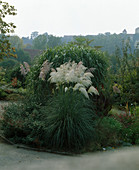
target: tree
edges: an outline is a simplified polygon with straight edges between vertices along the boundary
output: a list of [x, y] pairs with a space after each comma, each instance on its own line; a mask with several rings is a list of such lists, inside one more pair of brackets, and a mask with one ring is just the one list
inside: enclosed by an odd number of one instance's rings
[[14, 6], [10, 6], [7, 2], [4, 2], [0, 1], [0, 61], [5, 57], [12, 56], [16, 56], [12, 53], [16, 50], [13, 48], [12, 49], [8, 39], [8, 36], [5, 35], [8, 33], [13, 33], [15, 28], [17, 27], [12, 23], [13, 22], [7, 23], [5, 20], [6, 16], [9, 15], [14, 15], [12, 16], [16, 15], [16, 8], [15, 10]]
[[[70, 44], [81, 46], [87, 47], [91, 46], [91, 44], [94, 40], [95, 39], [90, 39], [86, 37], [82, 36], [74, 36], [73, 39], [74, 37], [74, 41], [70, 42]], [[98, 49], [102, 48], [102, 46], [93, 46], [93, 48]]]
[[73, 44], [80, 46], [84, 46], [86, 43], [86, 38], [82, 36], [76, 36], [75, 35]]
[[32, 45], [33, 43], [33, 49], [45, 50], [47, 46], [47, 42], [48, 40], [46, 35], [44, 34], [42, 35], [37, 36], [35, 39], [34, 38]]
[[121, 92], [120, 93], [121, 99], [120, 101], [122, 104], [133, 103], [138, 101], [137, 95], [136, 95], [138, 87], [138, 69], [139, 65], [138, 61], [139, 59], [137, 54], [138, 52], [137, 48], [133, 53], [130, 44], [130, 39], [127, 41], [123, 41], [122, 47], [121, 49], [117, 47], [116, 53], [115, 55], [117, 62], [116, 67], [117, 65], [117, 69], [114, 75], [113, 76], [119, 87]]
[[49, 35], [48, 40], [48, 46], [49, 48], [53, 48], [62, 44], [61, 39], [61, 37], [56, 37], [52, 35]]
[[35, 31], [31, 33], [31, 39], [35, 39], [39, 34], [38, 35], [38, 31]]
[[19, 49], [23, 49], [24, 47], [23, 40], [21, 39], [17, 36], [10, 36], [9, 39], [9, 41], [11, 45], [11, 47], [14, 47], [19, 50]]
[[17, 58], [14, 60], [16, 60], [20, 63], [27, 62], [29, 64], [31, 64], [31, 59], [28, 52], [27, 52], [22, 49], [18, 49], [16, 50]]

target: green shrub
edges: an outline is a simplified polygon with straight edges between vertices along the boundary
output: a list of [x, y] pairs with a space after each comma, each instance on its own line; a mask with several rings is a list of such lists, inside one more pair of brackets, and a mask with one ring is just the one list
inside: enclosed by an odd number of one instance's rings
[[25, 51], [21, 49], [17, 49], [16, 52], [17, 56], [16, 60], [21, 63], [26, 62], [29, 64], [31, 64], [31, 59], [28, 52]]
[[139, 118], [139, 106], [136, 106], [134, 110], [136, 116]]
[[37, 90], [40, 91], [38, 87], [40, 87], [40, 84], [45, 88], [46, 83], [45, 83], [39, 79], [40, 70], [42, 66], [42, 65], [47, 59], [50, 63], [52, 62], [53, 63], [52, 66], [54, 69], [65, 63], [69, 61], [74, 61], [78, 64], [81, 60], [83, 64], [83, 65], [89, 69], [91, 69], [93, 72], [94, 77], [92, 79], [92, 84], [96, 87], [98, 88], [100, 85], [104, 83], [105, 78], [107, 70], [107, 63], [105, 55], [103, 52], [97, 50], [90, 47], [82, 47], [70, 45], [65, 45], [67, 46], [57, 47], [53, 49], [49, 49], [45, 52], [40, 57], [36, 59], [29, 75], [28, 80], [29, 87], [32, 88], [33, 91], [37, 92]]
[[0, 62], [0, 66], [2, 66], [4, 68], [9, 69], [10, 67], [10, 69], [15, 67], [15, 66], [19, 65], [19, 62], [15, 59], [7, 58], [9, 59], [5, 58], [7, 59], [4, 59], [4, 61]]
[[129, 125], [131, 126], [125, 127], [123, 128], [122, 133], [122, 139], [125, 143], [126, 142], [133, 144], [139, 144], [139, 119], [135, 119], [137, 120], [133, 120], [135, 121]]
[[139, 104], [139, 66], [137, 69], [137, 77], [136, 75], [137, 79], [136, 77], [135, 91], [136, 102]]
[[[29, 91], [30, 92], [36, 95], [36, 96], [41, 103], [43, 103], [43, 98], [50, 95], [53, 88], [53, 85], [47, 82], [50, 76], [49, 73], [47, 75], [45, 79], [45, 81], [40, 80], [39, 76], [43, 64], [47, 59], [50, 64], [52, 61], [52, 68], [56, 69], [56, 68], [65, 63], [70, 61], [74, 61], [78, 64], [81, 60], [83, 64], [88, 69], [90, 69], [87, 71], [93, 72], [91, 73], [95, 76], [91, 78], [92, 84], [95, 88], [97, 88], [100, 94], [99, 96], [95, 97], [93, 95], [92, 99], [96, 106], [97, 103], [98, 112], [101, 113], [105, 112], [105, 116], [110, 109], [111, 107], [111, 100], [108, 87], [103, 87], [103, 84], [104, 86], [106, 80], [107, 70], [108, 65], [106, 57], [104, 53], [90, 47], [83, 47], [70, 45], [66, 45], [61, 47], [57, 47], [53, 49], [47, 49], [47, 51], [43, 53], [40, 57], [36, 58], [29, 74], [27, 78], [27, 82]], [[107, 91], [106, 93], [106, 89], [108, 89]], [[107, 92], [107, 97], [106, 95]]]
[[8, 107], [5, 112], [4, 117], [3, 125], [4, 135], [15, 142], [20, 142], [31, 145], [37, 145], [53, 149], [71, 151], [78, 151], [86, 146], [90, 141], [94, 139], [95, 135], [94, 123], [93, 119], [97, 118], [96, 117], [94, 109], [90, 104], [90, 101], [82, 95], [78, 93], [68, 92], [63, 92], [56, 94], [47, 102], [46, 106], [42, 106], [30, 100], [24, 104], [14, 104]]
[[[24, 104], [22, 103], [12, 104], [7, 107], [5, 107], [5, 112], [3, 116], [4, 120], [3, 118], [2, 126], [3, 132], [5, 136], [14, 142], [18, 143], [19, 142], [26, 144], [31, 144], [35, 145], [35, 140], [38, 134], [37, 130], [41, 129], [43, 124], [45, 125], [45, 121], [44, 123], [43, 118], [44, 114], [41, 113], [41, 110], [39, 105], [31, 100], [26, 100], [26, 102]], [[41, 132], [40, 134], [41, 136], [41, 133], [45, 136], [43, 133], [43, 130], [39, 131]], [[30, 137], [31, 135], [32, 137], [32, 138]]]
[[96, 141], [97, 141], [97, 145], [100, 145], [101, 147], [114, 146], [118, 145], [120, 140], [120, 134], [122, 129], [122, 125], [119, 121], [114, 118], [110, 117], [104, 117], [103, 119], [98, 121], [98, 125], [97, 132], [98, 133]]
[[115, 114], [114, 117], [123, 124], [123, 126], [127, 128], [128, 127], [129, 127], [134, 123], [136, 118], [135, 117], [134, 115], [130, 115], [126, 113], [121, 113], [123, 114]]
[[5, 77], [5, 68], [4, 70], [1, 66], [0, 68], [0, 85], [5, 85], [6, 84]]
[[115, 119], [116, 118], [120, 123], [121, 121], [122, 126], [121, 137], [121, 141], [128, 143], [135, 144], [139, 144], [139, 121], [138, 112], [137, 108], [139, 107], [134, 107], [130, 115], [127, 113], [123, 114], [125, 113], [115, 114], [113, 115]]
[[17, 79], [21, 84], [22, 87], [25, 87], [25, 83], [26, 79], [25, 78], [21, 73], [20, 69], [20, 65], [17, 65], [17, 66], [10, 70], [7, 70], [6, 73], [6, 77], [7, 81], [11, 83], [11, 82], [14, 78], [18, 78]]
[[5, 100], [10, 101], [16, 101], [24, 99], [23, 98], [23, 96], [19, 94], [13, 93], [9, 94], [8, 94], [5, 99]]
[[[127, 103], [129, 104], [137, 102], [138, 104], [139, 100], [139, 82], [139, 65], [138, 49], [132, 51], [130, 39], [126, 40], [125, 39], [122, 43], [122, 47], [120, 49], [118, 46], [115, 52], [115, 56], [116, 62], [114, 63], [116, 67], [115, 67], [116, 69], [114, 73], [112, 69], [111, 72], [113, 77], [113, 81], [115, 81], [118, 86], [119, 90], [120, 88], [120, 93], [115, 95], [115, 102], [118, 104], [126, 105]], [[135, 52], [132, 52], [133, 51]]]
[[0, 99], [2, 99], [6, 98], [7, 95], [8, 94], [3, 91], [5, 90], [0, 89]]

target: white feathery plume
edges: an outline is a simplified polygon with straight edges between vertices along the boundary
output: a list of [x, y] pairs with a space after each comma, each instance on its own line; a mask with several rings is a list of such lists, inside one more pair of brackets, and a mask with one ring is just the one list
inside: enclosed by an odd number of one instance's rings
[[21, 75], [25, 76], [27, 73], [27, 72], [23, 65], [21, 63], [20, 66]]
[[90, 94], [94, 93], [95, 95], [99, 95], [98, 91], [97, 90], [97, 89], [92, 86], [88, 89], [88, 93]]
[[73, 89], [74, 91], [79, 90], [80, 86], [81, 87], [85, 88], [84, 87], [82, 84], [78, 83], [73, 87]]
[[[78, 90], [85, 95], [85, 97], [89, 98], [88, 93], [90, 94], [94, 93], [94, 94], [98, 95], [98, 93], [97, 89], [94, 88], [96, 87], [91, 86], [92, 84], [91, 78], [94, 77], [92, 73], [90, 72], [85, 72], [87, 68], [80, 62], [78, 64], [73, 61], [74, 62], [69, 61], [68, 63], [65, 63], [61, 65], [62, 66], [56, 68], [56, 70], [51, 70], [50, 77], [48, 80], [49, 81], [52, 83], [56, 83], [57, 89], [59, 86], [60, 85], [66, 85], [72, 83], [72, 89], [75, 90], [73, 91]], [[67, 88], [69, 87], [65, 87], [65, 91], [67, 91]], [[87, 91], [88, 87], [89, 89], [87, 93]]]
[[50, 70], [52, 63], [49, 63], [47, 59], [45, 62], [44, 60], [44, 64], [43, 62], [42, 66], [40, 70], [40, 73], [39, 78], [43, 80], [44, 81], [47, 74]]
[[81, 87], [80, 89], [79, 87], [79, 90], [85, 97], [89, 99], [88, 93], [87, 93], [86, 89]]
[[25, 68], [28, 74], [29, 71], [30, 73], [30, 67], [28, 63], [27, 62], [23, 62], [25, 66]]
[[68, 89], [68, 87], [65, 87], [65, 93]]

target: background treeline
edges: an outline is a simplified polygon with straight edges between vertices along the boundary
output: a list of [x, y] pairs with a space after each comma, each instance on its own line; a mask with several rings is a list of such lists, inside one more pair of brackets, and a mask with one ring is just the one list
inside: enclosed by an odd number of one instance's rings
[[88, 39], [89, 41], [93, 39], [94, 41], [93, 40], [90, 44], [90, 46], [101, 46], [101, 50], [103, 51], [107, 51], [109, 54], [113, 54], [115, 51], [115, 47], [118, 46], [120, 47], [122, 45], [122, 41], [125, 40], [130, 39], [130, 43], [131, 47], [133, 50], [135, 49], [137, 44], [136, 43], [139, 39], [139, 34], [135, 33], [136, 34], [127, 34], [126, 30], [125, 32], [124, 30], [123, 33], [117, 34], [112, 34], [108, 32], [104, 34], [93, 35], [79, 36], [69, 36], [59, 37], [52, 35], [48, 35], [48, 33], [40, 34], [36, 31], [34, 33], [33, 31], [30, 37], [22, 37], [23, 42], [26, 46], [26, 48], [43, 50], [47, 49], [49, 46], [49, 48], [53, 48], [60, 45], [63, 45], [76, 40], [75, 40], [77, 37], [84, 38]]
[[[93, 35], [79, 36], [70, 36], [58, 37], [53, 35], [49, 35], [47, 32], [43, 34], [40, 34], [36, 31], [31, 33], [30, 37], [23, 37], [21, 38], [17, 36], [11, 36], [9, 37], [9, 41], [11, 45], [11, 47], [15, 48], [15, 52], [12, 52], [17, 55], [17, 59], [8, 59], [8, 64], [6, 59], [7, 67], [11, 66], [10, 65], [10, 61], [12, 66], [16, 64], [18, 60], [18, 62], [23, 63], [23, 61], [30, 63], [36, 55], [40, 54], [40, 51], [43, 51], [49, 48], [53, 48], [58, 46], [62, 46], [69, 43], [73, 43], [79, 45], [83, 45], [100, 48], [101, 50], [102, 51], [107, 52], [108, 55], [114, 55], [117, 48], [117, 47], [122, 48], [123, 44], [123, 42], [128, 41], [130, 42], [130, 47], [133, 53], [137, 47], [137, 43], [139, 40], [139, 35], [137, 32], [134, 34], [127, 34], [126, 30], [119, 34], [112, 34], [108, 32], [104, 34]], [[1, 63], [1, 67], [2, 66], [6, 65], [3, 63]]]

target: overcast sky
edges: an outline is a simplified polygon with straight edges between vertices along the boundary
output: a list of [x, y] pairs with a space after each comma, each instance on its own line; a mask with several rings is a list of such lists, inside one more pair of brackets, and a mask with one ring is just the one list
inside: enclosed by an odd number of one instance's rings
[[31, 32], [37, 31], [41, 34], [47, 32], [47, 33], [59, 36], [68, 35], [86, 35], [90, 34], [91, 35], [108, 32], [115, 33], [121, 33], [125, 28], [128, 33], [135, 33], [135, 28], [139, 27], [139, 0], [2, 0], [10, 3], [8, 4], [14, 5], [17, 10], [17, 16], [8, 18], [8, 21], [14, 22], [17, 27], [14, 33], [21, 37], [24, 36], [30, 36]]

